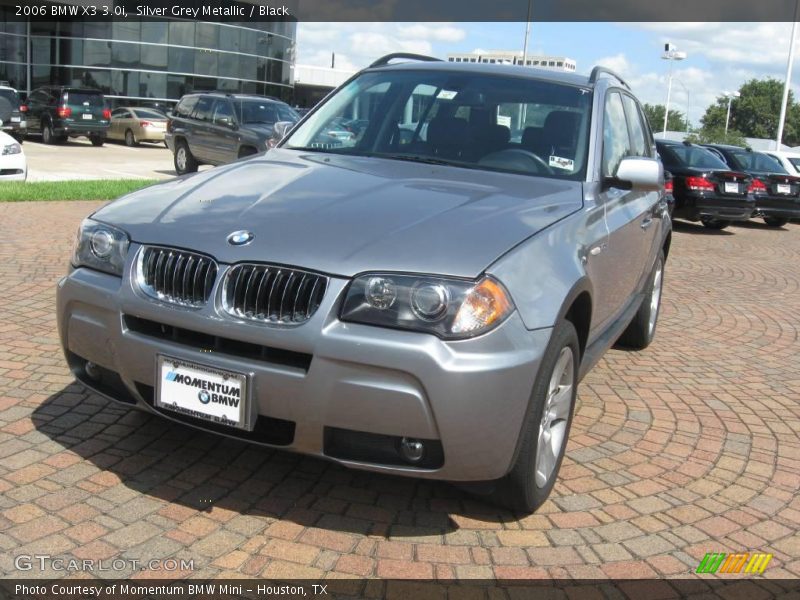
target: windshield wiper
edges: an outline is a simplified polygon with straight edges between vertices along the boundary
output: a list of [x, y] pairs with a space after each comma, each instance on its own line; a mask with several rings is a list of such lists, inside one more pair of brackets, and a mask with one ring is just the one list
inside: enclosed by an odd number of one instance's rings
[[465, 166], [465, 163], [428, 156], [403, 154], [374, 154], [374, 157], [428, 164], [452, 166]]

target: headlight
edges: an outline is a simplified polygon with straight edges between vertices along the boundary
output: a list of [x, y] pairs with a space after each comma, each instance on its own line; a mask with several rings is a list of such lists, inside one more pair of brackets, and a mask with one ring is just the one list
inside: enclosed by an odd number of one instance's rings
[[129, 239], [126, 233], [112, 226], [89, 219], [85, 219], [79, 228], [72, 259], [73, 266], [78, 267], [82, 266], [121, 276], [129, 246]]
[[13, 155], [22, 153], [22, 146], [18, 143], [13, 143], [3, 146], [2, 155]]
[[425, 276], [374, 273], [360, 276], [352, 281], [347, 291], [340, 318], [345, 321], [431, 333], [445, 339], [455, 339], [472, 337], [484, 333], [501, 323], [514, 309], [510, 296], [499, 282], [487, 276], [476, 282]]

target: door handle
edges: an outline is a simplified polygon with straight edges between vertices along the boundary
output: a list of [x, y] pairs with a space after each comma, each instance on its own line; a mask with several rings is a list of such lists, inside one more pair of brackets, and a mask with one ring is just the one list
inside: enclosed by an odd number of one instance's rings
[[649, 216], [647, 216], [641, 223], [640, 225], [642, 229], [646, 230], [647, 229], [651, 226], [653, 222], [653, 218]]

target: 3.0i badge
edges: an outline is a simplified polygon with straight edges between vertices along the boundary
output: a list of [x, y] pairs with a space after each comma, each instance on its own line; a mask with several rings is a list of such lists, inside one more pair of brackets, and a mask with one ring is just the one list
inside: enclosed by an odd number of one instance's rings
[[230, 234], [227, 238], [228, 244], [236, 246], [241, 246], [249, 244], [254, 238], [254, 234], [252, 232], [245, 230], [239, 230], [241, 231], [236, 231]]

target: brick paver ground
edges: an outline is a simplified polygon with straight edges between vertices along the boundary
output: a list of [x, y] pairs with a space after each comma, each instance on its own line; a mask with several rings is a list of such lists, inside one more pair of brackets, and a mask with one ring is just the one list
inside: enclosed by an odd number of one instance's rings
[[72, 382], [61, 356], [55, 329], [54, 288], [65, 267], [78, 221], [99, 204], [91, 203], [0, 204], [0, 566], [0, 575], [20, 575], [12, 562], [19, 554], [42, 553], [78, 559], [151, 558], [194, 558], [195, 575], [288, 577], [367, 576], [420, 578], [678, 576], [690, 575], [706, 551], [758, 551], [775, 553], [766, 577], [800, 576], [800, 345], [797, 340], [800, 300], [800, 226], [771, 230], [756, 222], [715, 235], [689, 224], [677, 229], [667, 270], [663, 310], [656, 342], [644, 353], [611, 351], [582, 384], [567, 458], [551, 499], [534, 515], [520, 518], [473, 500], [447, 484], [388, 477], [346, 470], [326, 462], [225, 440], [112, 404]]

